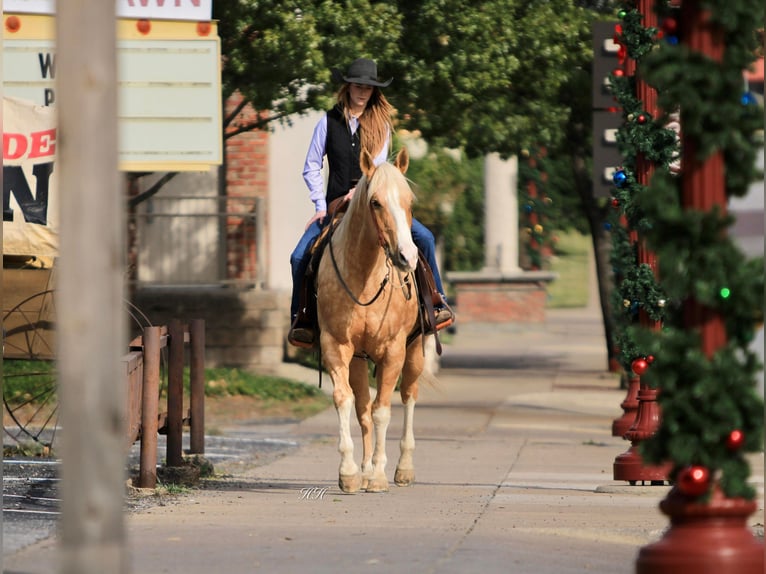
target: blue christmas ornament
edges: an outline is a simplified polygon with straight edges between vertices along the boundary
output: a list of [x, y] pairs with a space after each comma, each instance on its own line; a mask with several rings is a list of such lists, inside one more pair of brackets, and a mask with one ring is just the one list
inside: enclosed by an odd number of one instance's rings
[[613, 177], [613, 181], [616, 186], [620, 188], [624, 186], [627, 181], [627, 176], [624, 170], [619, 169], [614, 172]]
[[744, 92], [741, 98], [741, 103], [746, 106], [755, 104], [756, 100], [753, 94], [749, 92]]
[[528, 214], [532, 212], [533, 210], [533, 206], [530, 204], [526, 204], [524, 207], [524, 211]]
[[671, 45], [676, 46], [674, 45], [678, 45], [679, 41], [679, 37], [672, 35], [668, 35], [670, 36], [666, 36], [666, 42]]
[[605, 230], [607, 230], [608, 231], [612, 229], [612, 224], [609, 222], [605, 222], [603, 225]]

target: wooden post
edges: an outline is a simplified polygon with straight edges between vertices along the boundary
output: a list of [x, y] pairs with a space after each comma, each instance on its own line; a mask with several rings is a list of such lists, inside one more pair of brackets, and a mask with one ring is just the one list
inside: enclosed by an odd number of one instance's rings
[[205, 413], [204, 409], [205, 389], [204, 357], [205, 349], [205, 321], [201, 319], [194, 319], [190, 323], [190, 454], [204, 454], [205, 450], [204, 438], [205, 428]]
[[143, 369], [140, 448], [139, 473], [139, 488], [155, 488], [157, 480], [156, 466], [157, 462], [157, 446], [159, 403], [161, 344], [160, 343], [160, 327], [152, 326], [144, 329], [143, 336]]
[[167, 465], [173, 467], [183, 465], [182, 435], [183, 431], [183, 386], [184, 352], [185, 348], [184, 339], [184, 328], [178, 319], [172, 319], [168, 325], [169, 344], [168, 361], [167, 436]]
[[63, 574], [99, 574], [127, 572], [123, 502], [126, 481], [124, 451], [126, 395], [120, 372], [120, 359], [127, 342], [123, 297], [124, 249], [124, 199], [118, 172], [116, 46], [115, 3], [102, 0], [74, 0], [57, 3], [56, 101], [58, 110], [57, 165], [61, 197], [61, 219], [57, 303], [59, 382], [62, 428], [62, 490], [59, 569]]

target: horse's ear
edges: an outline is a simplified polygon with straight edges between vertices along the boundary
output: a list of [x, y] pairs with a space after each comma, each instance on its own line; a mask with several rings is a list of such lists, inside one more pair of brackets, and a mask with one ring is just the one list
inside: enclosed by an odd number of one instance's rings
[[406, 174], [409, 164], [409, 155], [406, 147], [402, 147], [396, 157], [394, 164], [401, 172], [402, 174]]
[[375, 169], [373, 158], [367, 150], [362, 150], [360, 157], [360, 165], [362, 173], [370, 179]]

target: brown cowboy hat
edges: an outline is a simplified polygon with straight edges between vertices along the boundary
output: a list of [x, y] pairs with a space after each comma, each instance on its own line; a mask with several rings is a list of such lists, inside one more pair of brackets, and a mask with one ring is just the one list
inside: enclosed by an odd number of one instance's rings
[[391, 84], [393, 77], [385, 81], [381, 81], [377, 76], [377, 68], [376, 63], [372, 60], [363, 58], [359, 58], [349, 66], [347, 74], [343, 75], [341, 71], [336, 68], [332, 68], [332, 76], [333, 80], [339, 83], [344, 82], [375, 86], [378, 87], [386, 87]]

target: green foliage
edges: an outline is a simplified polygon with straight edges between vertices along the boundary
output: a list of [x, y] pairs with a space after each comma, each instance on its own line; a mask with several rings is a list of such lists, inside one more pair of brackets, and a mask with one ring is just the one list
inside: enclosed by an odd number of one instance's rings
[[495, 151], [507, 156], [531, 145], [549, 145], [560, 141], [572, 110], [559, 97], [572, 71], [586, 66], [591, 56], [589, 23], [593, 12], [564, 0], [523, 2], [518, 0], [427, 0], [423, 2], [358, 0], [318, 0], [308, 2], [265, 0], [235, 0], [213, 4], [213, 17], [218, 20], [221, 40], [224, 99], [238, 90], [262, 116], [250, 126], [230, 126], [239, 130], [263, 128], [276, 119], [288, 121], [291, 114], [328, 107], [335, 86], [330, 83], [330, 68], [347, 66], [355, 57], [366, 56], [378, 61], [380, 75], [396, 79], [385, 92], [400, 112], [401, 127], [419, 130], [430, 143], [463, 149], [472, 157]]
[[473, 1], [465, 0], [431, 0], [415, 3], [403, 0], [398, 3], [404, 29], [401, 37], [402, 57], [396, 64], [396, 76], [404, 80], [396, 86], [397, 102], [406, 126], [418, 128], [428, 141], [452, 148], [462, 148], [472, 157], [495, 151], [506, 157], [532, 145], [549, 145], [560, 140], [571, 111], [559, 102], [559, 93], [571, 71], [590, 58], [589, 12], [562, 0], [525, 2], [508, 0]]
[[576, 231], [556, 233], [554, 244], [555, 248], [555, 256], [550, 259], [550, 270], [558, 275], [558, 278], [548, 285], [548, 300], [546, 304], [547, 308], [568, 308], [583, 307], [587, 305], [590, 291], [590, 274], [589, 255], [592, 249], [592, 238]]
[[[238, 395], [256, 397], [267, 400], [292, 401], [323, 395], [322, 391], [316, 387], [280, 377], [264, 375], [258, 375], [250, 372], [232, 368], [210, 368], [205, 370], [205, 395], [209, 397], [221, 397]], [[189, 374], [187, 369], [184, 375], [185, 390], [189, 391]]]
[[[614, 78], [613, 88], [623, 108], [625, 123], [619, 134], [625, 179], [615, 190], [615, 200], [629, 224], [657, 257], [659, 285], [626, 245], [617, 244], [613, 259], [623, 305], [633, 312], [634, 305], [647, 311], [650, 318], [662, 322], [660, 331], [643, 328], [634, 320], [622, 320], [620, 338], [625, 369], [634, 358], [652, 355], [656, 359], [641, 380], [662, 390], [658, 398], [664, 415], [658, 432], [641, 446], [648, 462], [672, 461], [673, 473], [690, 464], [707, 467], [727, 496], [752, 498], [756, 492], [747, 482], [749, 471], [744, 454], [762, 448], [763, 404], [755, 389], [755, 376], [762, 367], [750, 348], [756, 324], [763, 322], [763, 259], [748, 260], [726, 233], [733, 219], [715, 206], [706, 210], [682, 200], [684, 172], [674, 176], [669, 167], [678, 149], [671, 131], [666, 128], [671, 112], [679, 110], [686, 146], [682, 167], [703, 161], [719, 151], [725, 162], [725, 196], [743, 195], [756, 174], [755, 155], [762, 144], [763, 109], [742, 98], [742, 72], [754, 58], [755, 27], [763, 21], [763, 4], [754, 0], [706, 2], [726, 41], [720, 62], [694, 51], [684, 44], [658, 40], [654, 30], [639, 30], [641, 18], [630, 4], [622, 12], [623, 37], [630, 57], [636, 58], [639, 76], [658, 90], [660, 108], [668, 112], [662, 118], [648, 118], [635, 96], [635, 78]], [[703, 347], [698, 325], [718, 318], [726, 326], [723, 341]], [[649, 160], [656, 170], [648, 185], [639, 185], [636, 175], [638, 158]], [[727, 448], [726, 439], [733, 429], [744, 433], [745, 443], [741, 449]], [[664, 1], [656, 3], [661, 15], [678, 17]]]
[[407, 174], [412, 183], [417, 199], [413, 214], [438, 237], [444, 237], [443, 268], [464, 271], [479, 269], [484, 264], [483, 235], [484, 212], [483, 175], [483, 158], [469, 159], [463, 154], [458, 154], [438, 148], [420, 159], [412, 159]]
[[226, 118], [227, 136], [252, 129], [265, 129], [271, 121], [289, 122], [290, 115], [314, 109], [326, 109], [330, 104], [335, 86], [330, 85], [331, 67], [345, 68], [353, 59], [363, 56], [373, 57], [383, 63], [397, 58], [400, 27], [395, 5], [364, 0], [299, 2], [292, 0], [233, 0], [213, 3], [213, 18], [218, 19], [221, 42], [223, 99], [238, 91], [259, 114], [259, 118], [249, 125], [239, 126], [229, 125], [233, 118]]
[[34, 397], [41, 392], [40, 385], [44, 384], [47, 388], [49, 381], [54, 380], [56, 376], [55, 371], [55, 363], [51, 361], [13, 360], [3, 360], [3, 391], [4, 397], [10, 400], [26, 399]]

